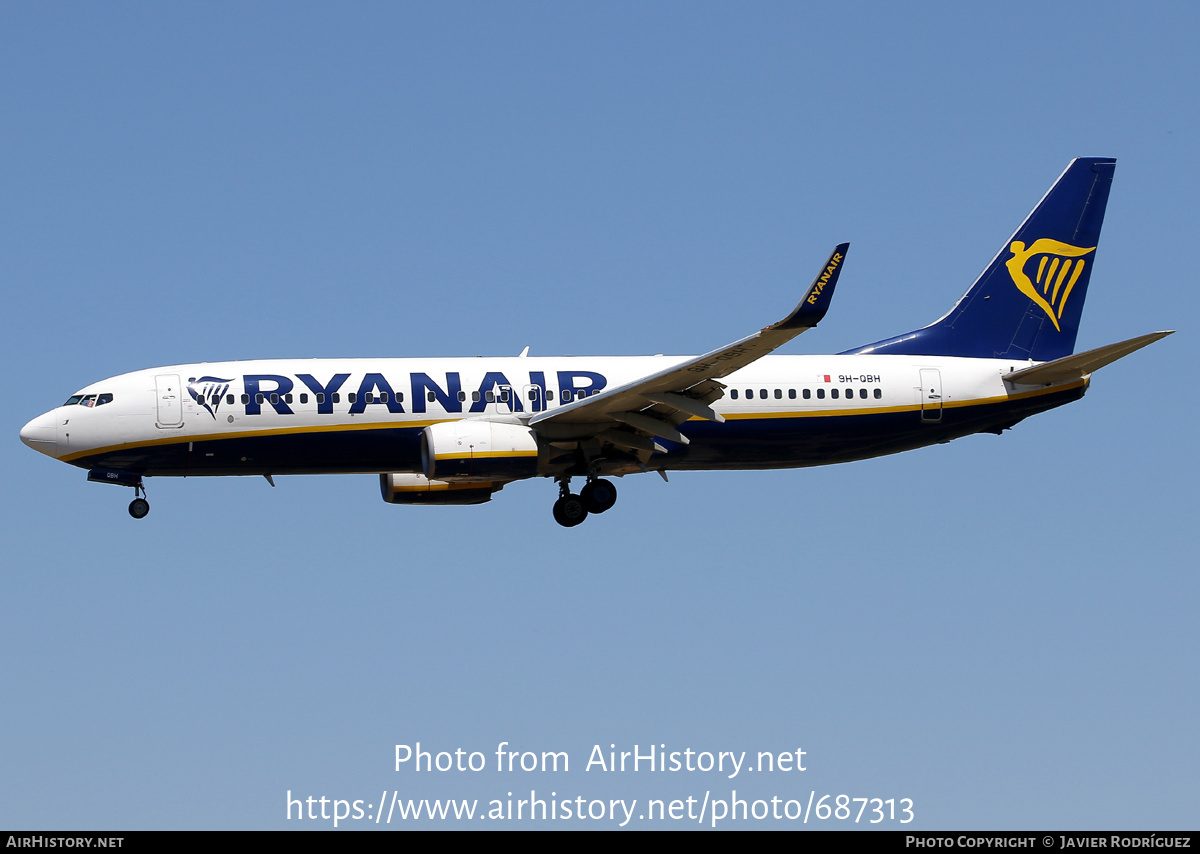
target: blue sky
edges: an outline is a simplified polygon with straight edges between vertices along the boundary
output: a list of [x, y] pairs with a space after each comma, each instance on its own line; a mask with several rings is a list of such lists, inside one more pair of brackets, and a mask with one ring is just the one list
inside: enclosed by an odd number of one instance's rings
[[[326, 824], [286, 820], [286, 793], [375, 802], [386, 789], [412, 798], [500, 798], [555, 791], [560, 798], [821, 797], [913, 798], [917, 828], [1155, 828], [1192, 826], [1197, 796], [1196, 454], [1186, 427], [1198, 414], [1186, 371], [1197, 304], [1188, 254], [1197, 228], [1197, 9], [1191, 3], [1123, 4], [121, 4], [7, 4], [0, 8], [0, 267], [4, 281], [4, 525], [0, 825], [51, 828], [316, 828]], [[991, 435], [884, 459], [808, 470], [624, 478], [617, 508], [570, 531], [552, 522], [550, 482], [514, 483], [484, 507], [408, 508], [384, 505], [373, 476], [150, 481], [151, 517], [131, 521], [125, 491], [105, 488], [21, 445], [19, 426], [93, 380], [146, 367], [204, 360], [344, 356], [696, 353], [732, 340], [786, 314], [834, 243], [852, 243], [831, 315], [786, 352], [835, 352], [925, 324], [949, 308], [1074, 155], [1115, 156], [1119, 161], [1078, 345], [1081, 350], [1168, 327], [1180, 333], [1097, 374], [1085, 400]], [[803, 774], [607, 773], [583, 770], [595, 745], [705, 751], [806, 751]], [[569, 773], [396, 773], [395, 743], [438, 749], [568, 751]]]

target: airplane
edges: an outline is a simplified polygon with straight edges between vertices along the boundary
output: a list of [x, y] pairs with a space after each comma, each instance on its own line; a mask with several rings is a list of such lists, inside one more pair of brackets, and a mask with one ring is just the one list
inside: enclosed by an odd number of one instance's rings
[[[88, 471], [87, 480], [134, 488], [130, 516], [146, 517], [145, 478], [161, 476], [265, 476], [330, 473], [378, 473], [383, 500], [393, 504], [462, 505], [481, 504], [514, 480], [549, 477], [559, 485], [552, 517], [569, 528], [614, 506], [618, 492], [610, 477], [657, 472], [794, 468], [859, 460], [944, 442], [978, 432], [1002, 433], [1027, 417], [1082, 398], [1094, 371], [1170, 334], [1163, 330], [1077, 354], [1074, 347], [1115, 166], [1114, 158], [1075, 158], [950, 312], [924, 328], [831, 355], [770, 355], [825, 317], [847, 256], [848, 243], [836, 247], [794, 310], [778, 323], [697, 357], [531, 357], [527, 348], [518, 357], [267, 360], [176, 365], [133, 372], [88, 385], [21, 428], [20, 439], [37, 451]], [[569, 487], [574, 477], [585, 481], [577, 494]]]

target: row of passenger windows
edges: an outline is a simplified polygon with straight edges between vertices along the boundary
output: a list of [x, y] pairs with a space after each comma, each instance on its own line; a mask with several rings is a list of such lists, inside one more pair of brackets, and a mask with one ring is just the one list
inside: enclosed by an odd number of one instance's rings
[[[482, 399], [489, 403], [499, 402], [508, 403], [510, 399], [510, 389], [501, 389], [500, 391], [488, 390], [482, 394], [478, 391], [472, 391], [471, 396], [472, 402], [478, 402]], [[366, 403], [388, 403], [393, 397], [396, 402], [404, 402], [405, 396], [403, 392], [395, 393], [380, 392], [363, 394]], [[257, 404], [267, 403], [278, 404], [281, 396], [277, 393], [259, 393], [254, 396]], [[562, 394], [562, 402], [570, 402], [575, 396], [582, 398], [588, 395], [587, 390], [581, 390], [573, 394], [571, 390], [564, 390]], [[221, 401], [221, 395], [212, 395], [211, 398], [202, 397], [198, 398], [201, 403], [207, 402], [217, 406]], [[309, 393], [299, 393], [299, 404], [308, 404], [310, 397]], [[314, 397], [317, 404], [324, 404], [327, 396], [323, 393], [316, 393]], [[336, 392], [329, 395], [331, 403], [341, 403], [341, 394]], [[294, 394], [286, 393], [282, 397], [283, 402], [289, 404], [294, 403]], [[351, 392], [346, 395], [347, 402], [352, 404], [357, 402], [357, 393]], [[529, 400], [536, 401], [539, 396], [538, 389], [529, 389]], [[436, 402], [438, 396], [432, 391], [427, 391], [427, 400], [431, 403]], [[458, 402], [467, 402], [467, 392], [459, 391], [457, 395]], [[235, 394], [226, 394], [225, 399], [226, 404], [231, 405], [235, 403]], [[242, 404], [248, 404], [251, 396], [243, 393], [240, 397]], [[547, 400], [553, 400], [555, 395], [553, 389], [545, 392]], [[80, 402], [76, 398], [72, 398], [67, 404]], [[101, 402], [111, 401], [112, 395], [105, 395], [109, 399]]]
[[[754, 389], [730, 389], [730, 399], [737, 400], [743, 396], [747, 400], [755, 399], [756, 393]], [[872, 396], [877, 400], [882, 398], [882, 390], [878, 388], [873, 389], [873, 396], [867, 388], [860, 388], [857, 392], [857, 398], [865, 400]], [[829, 389], [829, 398], [834, 399], [840, 399], [843, 390], [836, 387]], [[770, 398], [772, 390], [764, 389], [757, 390], [757, 398], [765, 400]], [[822, 387], [817, 387], [815, 395], [816, 399], [826, 399], [826, 389]], [[855, 399], [855, 388], [844, 388], [844, 395], [846, 399]], [[811, 389], [805, 388], [801, 390], [801, 397], [806, 400], [814, 397]], [[791, 388], [787, 390], [787, 398], [793, 400], [797, 399], [797, 389]], [[783, 399], [784, 393], [783, 389], [775, 388], [773, 392], [774, 399]]]
[[[780, 400], [784, 399], [784, 390], [777, 388], [772, 390], [764, 389], [731, 389], [729, 395], [732, 400], [775, 399]], [[489, 403], [499, 402], [508, 403], [510, 398], [510, 389], [503, 389], [498, 392], [490, 390], [481, 395], [479, 391], [471, 392], [472, 402], [478, 402], [482, 399]], [[112, 402], [112, 394], [73, 396], [65, 405], [80, 404], [89, 406]], [[388, 403], [392, 397], [398, 402], [404, 402], [404, 393], [379, 392], [363, 394], [366, 403]], [[871, 397], [877, 400], [882, 399], [882, 389], [858, 388], [857, 399], [866, 400]], [[278, 404], [281, 396], [277, 393], [257, 393], [254, 402]], [[843, 390], [835, 387], [828, 390], [828, 398], [836, 400], [843, 396]], [[799, 391], [799, 396], [808, 401], [814, 397], [813, 389], [805, 388]], [[210, 399], [199, 397], [201, 403], [207, 402], [217, 406], [221, 401], [221, 395], [212, 395]], [[826, 388], [818, 387], [815, 392], [815, 399], [822, 400], [827, 398]], [[850, 400], [857, 396], [854, 388], [844, 388], [844, 398]], [[795, 400], [798, 396], [797, 388], [788, 388], [786, 394], [788, 399]], [[298, 396], [300, 405], [309, 403], [310, 394], [301, 392]], [[569, 389], [562, 392], [562, 402], [571, 402], [573, 395]], [[324, 404], [327, 396], [323, 393], [316, 393], [314, 397], [317, 404]], [[329, 395], [331, 403], [341, 403], [341, 394], [336, 392]], [[346, 395], [348, 404], [357, 403], [357, 393], [351, 392]], [[294, 394], [286, 393], [282, 397], [283, 402], [289, 404], [294, 403]], [[529, 399], [535, 402], [538, 398], [538, 389], [529, 389]], [[226, 394], [225, 403], [231, 405], [235, 403], [235, 394]], [[432, 403], [437, 401], [435, 392], [427, 391], [427, 401]], [[458, 402], [466, 402], [467, 392], [458, 391], [457, 396]], [[241, 404], [248, 404], [251, 400], [249, 394], [241, 394]], [[546, 400], [554, 400], [554, 390], [546, 390]], [[587, 390], [579, 390], [574, 396], [581, 398], [588, 396]]]
[[[64, 405], [100, 406], [114, 401], [111, 393], [70, 396]], [[500, 402], [509, 403], [510, 389], [502, 389], [498, 392], [490, 390], [482, 394], [478, 391], [471, 392], [471, 400], [478, 403], [482, 398], [488, 403]], [[404, 393], [364, 393], [365, 403], [388, 403], [392, 396], [396, 402], [404, 402]], [[762, 399], [783, 399], [784, 393], [783, 389], [757, 389], [757, 398]], [[755, 389], [731, 389], [729, 394], [732, 401], [743, 397], [749, 401], [756, 397]], [[259, 393], [255, 395], [256, 403], [279, 404], [281, 396], [277, 393]], [[588, 390], [571, 391], [563, 390], [561, 397], [563, 403], [570, 403], [575, 397], [582, 398], [588, 396]], [[199, 397], [201, 403], [208, 402], [215, 406], [221, 403], [221, 395], [212, 395], [211, 398]], [[310, 394], [301, 392], [298, 396], [300, 405], [309, 403]], [[860, 399], [869, 399], [869, 390], [861, 387], [856, 395]], [[832, 399], [839, 399], [842, 389], [831, 388], [828, 395]], [[801, 389], [801, 397], [807, 400], [813, 398], [812, 389]], [[326, 394], [317, 392], [314, 396], [317, 404], [325, 404]], [[820, 386], [816, 391], [816, 399], [826, 399], [826, 389]], [[529, 400], [536, 401], [539, 395], [538, 389], [532, 388], [528, 392]], [[846, 399], [852, 399], [856, 396], [854, 388], [845, 388], [844, 393]], [[786, 390], [788, 399], [797, 400], [797, 389], [791, 388]], [[347, 402], [353, 404], [357, 402], [357, 393], [350, 392], [346, 394]], [[282, 396], [283, 402], [290, 404], [294, 402], [294, 394], [287, 393]], [[234, 394], [227, 394], [224, 401], [228, 405], [234, 405], [236, 399]], [[427, 391], [427, 400], [431, 403], [436, 402], [438, 396], [432, 391]], [[330, 394], [330, 402], [341, 403], [341, 393]], [[458, 391], [457, 396], [458, 402], [466, 402], [467, 392]], [[240, 399], [242, 404], [250, 403], [250, 394], [241, 394]], [[555, 396], [554, 390], [545, 390], [546, 400], [553, 400]], [[881, 388], [874, 388], [873, 397], [878, 400], [882, 398]]]

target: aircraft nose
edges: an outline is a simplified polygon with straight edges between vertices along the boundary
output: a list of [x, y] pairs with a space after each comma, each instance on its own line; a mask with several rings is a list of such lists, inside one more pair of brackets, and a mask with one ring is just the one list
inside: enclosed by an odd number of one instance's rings
[[29, 422], [20, 430], [20, 438], [27, 445], [35, 450], [54, 457], [56, 449], [56, 422], [55, 415], [51, 412], [40, 415]]

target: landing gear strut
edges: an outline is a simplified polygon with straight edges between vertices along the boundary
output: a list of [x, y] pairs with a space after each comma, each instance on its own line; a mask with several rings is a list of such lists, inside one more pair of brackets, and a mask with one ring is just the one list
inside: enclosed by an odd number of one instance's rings
[[614, 506], [617, 496], [616, 488], [610, 481], [591, 477], [578, 495], [570, 492], [570, 477], [560, 477], [559, 482], [560, 496], [553, 506], [553, 516], [558, 523], [565, 527], [573, 527], [583, 522], [590, 513], [602, 513]]

